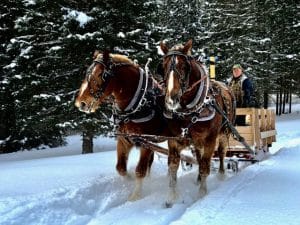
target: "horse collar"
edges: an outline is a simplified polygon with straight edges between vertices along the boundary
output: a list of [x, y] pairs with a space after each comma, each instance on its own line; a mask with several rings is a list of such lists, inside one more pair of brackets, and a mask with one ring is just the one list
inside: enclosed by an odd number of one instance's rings
[[129, 103], [124, 110], [122, 110], [116, 105], [114, 105], [114, 113], [117, 117], [122, 118], [125, 120], [130, 117], [137, 112], [141, 110], [141, 108], [145, 105], [147, 101], [146, 96], [146, 92], [148, 91], [148, 87], [149, 77], [148, 73], [145, 73], [143, 69], [139, 68], [139, 82], [137, 88], [133, 97]]

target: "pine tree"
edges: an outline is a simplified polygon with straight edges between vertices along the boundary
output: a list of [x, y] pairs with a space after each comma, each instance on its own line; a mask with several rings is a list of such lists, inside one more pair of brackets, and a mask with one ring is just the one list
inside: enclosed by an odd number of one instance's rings
[[20, 77], [15, 73], [16, 69], [16, 63], [15, 58], [18, 53], [18, 50], [14, 49], [13, 45], [16, 40], [15, 38], [15, 21], [24, 14], [25, 9], [23, 5], [20, 1], [5, 1], [2, 4], [0, 16], [1, 31], [0, 39], [2, 44], [0, 46], [0, 108], [0, 141], [1, 139], [0, 148], [0, 152], [11, 152], [16, 149], [20, 148], [20, 143], [15, 139], [18, 139], [16, 112], [15, 111], [17, 107], [18, 102], [15, 96], [17, 94], [15, 86], [18, 81]]
[[3, 86], [5, 86], [2, 90], [8, 98], [3, 100], [2, 107], [6, 109], [1, 114], [5, 117], [12, 112], [10, 121], [5, 126], [2, 139], [15, 143], [8, 151], [14, 151], [20, 148], [28, 148], [37, 147], [41, 145], [56, 146], [63, 143], [63, 135], [66, 130], [71, 128], [75, 129], [80, 120], [80, 117], [75, 118], [77, 111], [74, 107], [74, 97], [76, 90], [80, 85], [80, 81], [83, 77], [80, 73], [83, 69], [87, 55], [91, 55], [91, 51], [86, 51], [87, 48], [85, 42], [81, 40], [75, 41], [68, 35], [73, 26], [83, 33], [85, 32], [68, 11], [68, 9], [55, 2], [43, 1], [41, 0], [31, 4], [24, 2], [20, 6], [21, 11], [15, 19], [9, 21], [12, 25], [13, 35], [5, 38], [10, 41], [5, 45], [7, 61], [3, 68], [4, 78], [2, 82]]

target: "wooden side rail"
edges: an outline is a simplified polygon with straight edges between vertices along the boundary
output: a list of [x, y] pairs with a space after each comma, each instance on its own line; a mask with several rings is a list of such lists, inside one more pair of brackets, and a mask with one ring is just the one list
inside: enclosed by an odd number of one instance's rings
[[[254, 150], [258, 150], [266, 147], [272, 144], [272, 142], [276, 141], [275, 117], [274, 110], [263, 109], [251, 108], [236, 108], [236, 116], [244, 116], [245, 121], [245, 125], [236, 125], [236, 128], [240, 134], [240, 135], [244, 137], [246, 141]], [[232, 138], [230, 138], [229, 145], [230, 145], [229, 150], [231, 149], [242, 148], [242, 144], [236, 141]]]

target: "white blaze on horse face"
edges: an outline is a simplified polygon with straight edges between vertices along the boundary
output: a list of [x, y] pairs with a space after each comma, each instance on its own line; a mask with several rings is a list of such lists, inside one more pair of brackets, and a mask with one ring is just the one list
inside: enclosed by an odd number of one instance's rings
[[86, 81], [85, 80], [81, 87], [79, 95], [80, 98], [82, 95], [88, 87], [88, 82]]
[[[174, 71], [173, 68], [170, 72], [170, 73], [168, 81], [167, 90], [170, 94], [172, 90], [173, 90], [174, 86]], [[178, 60], [176, 55], [175, 62], [175, 68], [178, 63]]]
[[[171, 110], [175, 110], [179, 108], [179, 103], [173, 100], [171, 94], [174, 88], [174, 71], [173, 68], [170, 72], [167, 85], [167, 89], [166, 100], [167, 108], [169, 108]], [[176, 56], [175, 63], [175, 68], [178, 63], [178, 60]]]
[[174, 87], [174, 73], [173, 69], [170, 73], [168, 81], [167, 90], [169, 94], [170, 94]]

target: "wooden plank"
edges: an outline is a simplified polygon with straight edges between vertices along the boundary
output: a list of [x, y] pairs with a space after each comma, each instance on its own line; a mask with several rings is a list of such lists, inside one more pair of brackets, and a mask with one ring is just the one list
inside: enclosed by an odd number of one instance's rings
[[[229, 145], [232, 146], [237, 146], [235, 145], [242, 146], [245, 148], [241, 143], [233, 139], [230, 139], [229, 141]], [[245, 141], [249, 144], [247, 145], [254, 146], [255, 143], [254, 142], [253, 138], [249, 139], [245, 139]]]
[[252, 110], [255, 108], [236, 108], [236, 115], [243, 115], [252, 114]]
[[248, 133], [252, 134], [252, 132], [253, 128], [250, 126], [236, 126], [237, 131], [242, 135], [243, 134], [248, 134]]
[[254, 139], [255, 146], [256, 148], [260, 148], [260, 139], [259, 122], [258, 113], [258, 109], [256, 109], [252, 108], [252, 122]]
[[[260, 123], [259, 128], [260, 132], [266, 131], [267, 129], [267, 110], [265, 109], [261, 109], [260, 112], [260, 121], [259, 121]], [[262, 140], [262, 146], [266, 146], [267, 144], [267, 139], [262, 138], [261, 134], [263, 133], [260, 133], [260, 136]]]
[[271, 130], [267, 131], [264, 131], [260, 133], [261, 137], [261, 139], [264, 139], [269, 137], [276, 136], [277, 133], [276, 130]]
[[[275, 111], [273, 110], [271, 110], [271, 129], [272, 129], [276, 130], [275, 123]], [[272, 142], [276, 142], [276, 136], [272, 136]]]
[[254, 134], [248, 133], [243, 133], [245, 134], [241, 135], [245, 140], [252, 140], [253, 141], [254, 140], [253, 135]]
[[[266, 120], [267, 124], [267, 130], [272, 130], [271, 126], [272, 120], [271, 122], [272, 118], [272, 112], [271, 110], [267, 110], [267, 116]], [[271, 145], [273, 140], [272, 136], [269, 137], [265, 140], [267, 140], [267, 144], [270, 145]]]
[[263, 109], [261, 109], [260, 112], [260, 131], [266, 131], [267, 129], [267, 110]]

